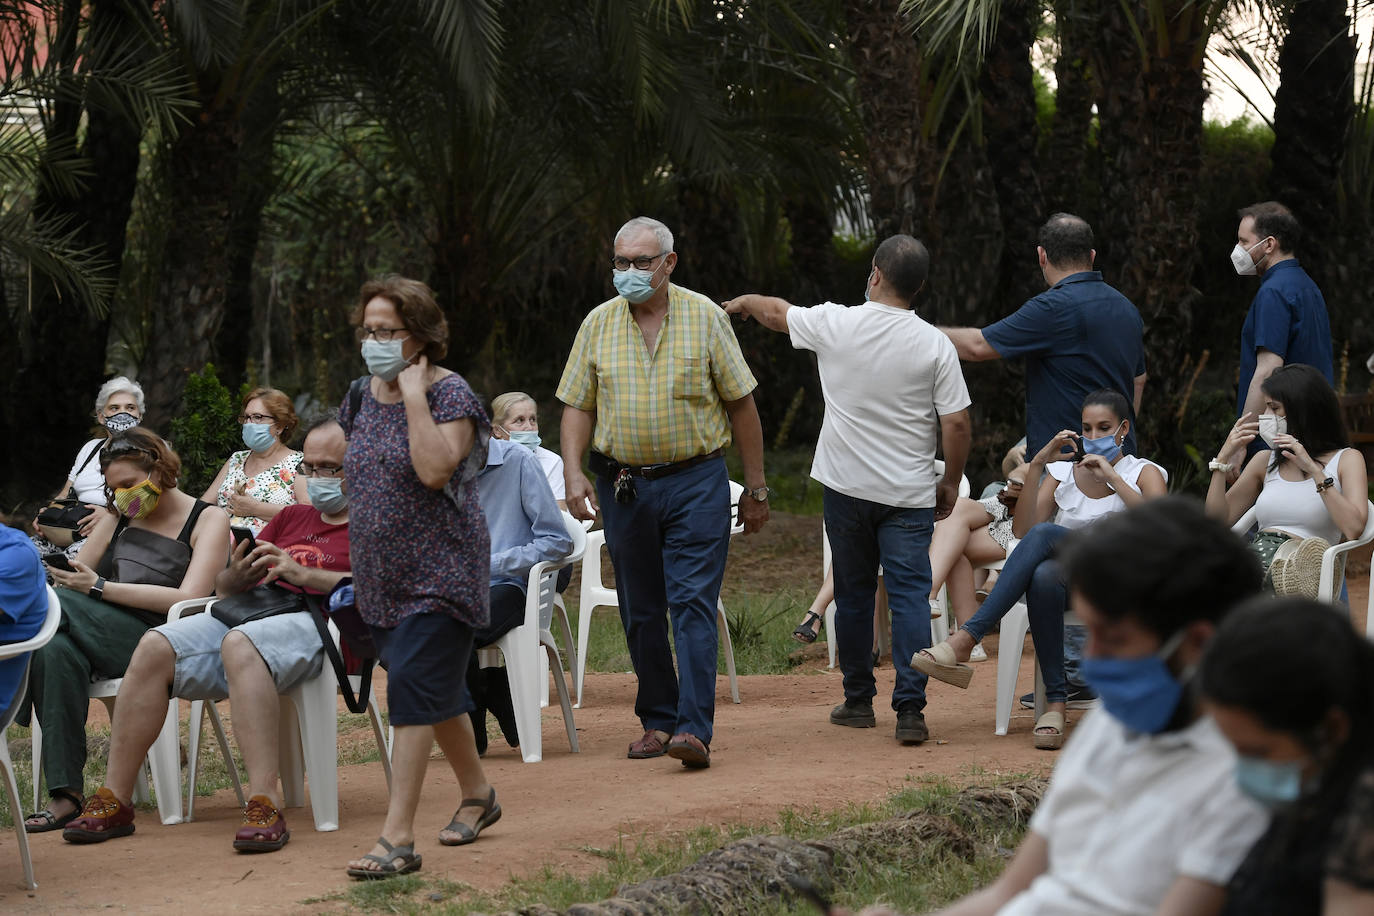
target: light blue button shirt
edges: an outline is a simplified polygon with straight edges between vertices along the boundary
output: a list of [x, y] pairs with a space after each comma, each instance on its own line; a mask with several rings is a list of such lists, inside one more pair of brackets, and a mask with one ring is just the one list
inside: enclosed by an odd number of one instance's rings
[[487, 521], [491, 544], [490, 581], [491, 586], [510, 584], [526, 590], [529, 570], [538, 562], [559, 560], [571, 553], [572, 545], [562, 515], [537, 458], [531, 450], [514, 442], [492, 438], [489, 443], [487, 465], [477, 478], [480, 503]]

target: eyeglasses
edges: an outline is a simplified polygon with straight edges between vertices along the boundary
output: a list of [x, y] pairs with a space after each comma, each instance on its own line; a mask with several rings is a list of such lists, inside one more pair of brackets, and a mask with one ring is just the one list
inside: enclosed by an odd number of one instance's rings
[[302, 462], [298, 465], [297, 473], [307, 477], [339, 477], [343, 472], [343, 466], [320, 466]]
[[652, 256], [644, 256], [631, 259], [618, 256], [612, 258], [611, 262], [614, 269], [622, 272], [628, 270], [632, 265], [635, 269], [644, 270], [650, 269], [654, 261], [670, 252], [664, 251]]
[[395, 339], [395, 335], [408, 332], [408, 328], [369, 328], [359, 327], [355, 333], [358, 341], [361, 342], [371, 337], [381, 342], [387, 342]]
[[242, 414], [237, 419], [240, 424], [254, 423], [261, 424], [270, 424], [275, 422], [275, 418], [270, 415], [255, 413], [251, 414]]

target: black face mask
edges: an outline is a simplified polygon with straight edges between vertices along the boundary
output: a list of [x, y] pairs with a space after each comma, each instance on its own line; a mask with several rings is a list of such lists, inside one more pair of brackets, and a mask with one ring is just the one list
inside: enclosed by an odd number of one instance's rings
[[102, 418], [102, 424], [113, 433], [124, 432], [139, 425], [140, 419], [127, 412], [121, 412], [113, 415]]

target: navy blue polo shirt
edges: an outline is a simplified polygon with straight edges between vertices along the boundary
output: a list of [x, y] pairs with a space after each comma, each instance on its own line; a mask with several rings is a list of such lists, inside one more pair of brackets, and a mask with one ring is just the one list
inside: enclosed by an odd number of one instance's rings
[[[1119, 391], [1131, 406], [1135, 378], [1145, 373], [1142, 319], [1137, 309], [1126, 297], [1103, 281], [1100, 271], [1083, 271], [1069, 275], [1047, 291], [1031, 299], [1011, 315], [983, 329], [984, 337], [1003, 359], [1025, 356], [1027, 457], [1032, 458], [1060, 429], [1080, 430], [1083, 397], [1103, 387]], [[1134, 407], [1130, 411], [1131, 428], [1122, 449], [1132, 455], [1136, 448]]]
[[1265, 270], [1242, 327], [1237, 415], [1241, 413], [1256, 367], [1258, 347], [1268, 350], [1281, 357], [1284, 364], [1301, 363], [1310, 365], [1322, 372], [1328, 381], [1334, 383], [1332, 342], [1326, 305], [1319, 288], [1294, 258], [1276, 262]]

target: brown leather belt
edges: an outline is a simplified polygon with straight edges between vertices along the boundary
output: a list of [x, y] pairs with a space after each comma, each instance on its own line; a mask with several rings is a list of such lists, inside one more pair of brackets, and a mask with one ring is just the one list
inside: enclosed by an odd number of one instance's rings
[[589, 450], [588, 466], [598, 476], [613, 479], [622, 471], [627, 471], [630, 475], [648, 480], [652, 480], [670, 476], [710, 460], [720, 457], [724, 449], [718, 448], [712, 451], [682, 461], [638, 466], [625, 465], [595, 450]]

